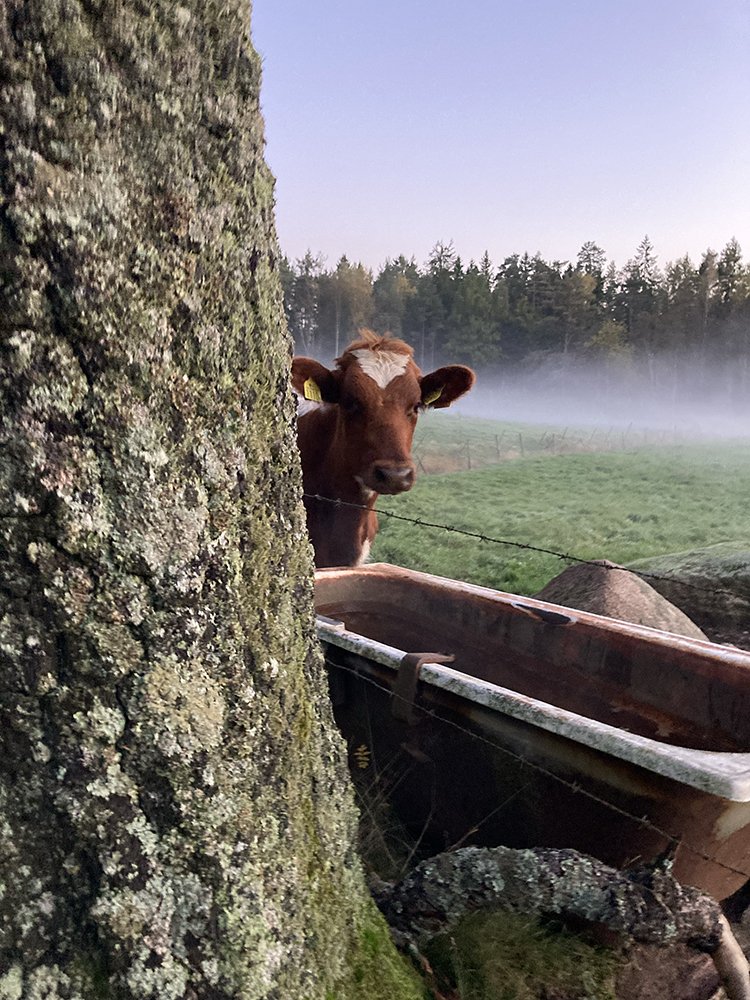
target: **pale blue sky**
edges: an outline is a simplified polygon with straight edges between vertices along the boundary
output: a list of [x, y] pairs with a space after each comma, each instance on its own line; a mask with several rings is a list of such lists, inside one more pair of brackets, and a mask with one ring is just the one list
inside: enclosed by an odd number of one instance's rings
[[277, 178], [277, 226], [283, 251], [294, 259], [310, 249], [324, 252], [331, 267], [342, 253], [373, 268], [400, 252], [423, 263], [436, 240], [452, 240], [465, 262], [487, 249], [496, 265], [511, 252], [540, 252], [545, 259], [573, 259], [584, 240], [595, 240], [620, 267], [648, 233], [663, 264], [689, 251], [695, 263], [708, 245], [718, 250], [734, 235], [750, 260], [750, 3], [746, 0], [471, 0], [450, 3], [445, 0], [253, 0], [253, 40], [265, 62], [261, 100], [266, 121], [267, 159]]

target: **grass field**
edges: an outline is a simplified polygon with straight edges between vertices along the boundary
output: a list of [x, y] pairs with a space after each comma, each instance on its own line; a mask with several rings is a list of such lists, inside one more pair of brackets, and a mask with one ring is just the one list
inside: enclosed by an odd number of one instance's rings
[[[477, 455], [490, 453], [499, 427], [524, 436], [524, 452], [471, 471], [421, 476], [412, 492], [398, 497], [379, 497], [378, 508], [519, 543], [546, 548], [584, 558], [605, 558], [621, 562], [723, 542], [750, 538], [750, 439], [657, 445], [640, 431], [637, 447], [622, 448], [622, 432], [611, 433], [604, 447], [619, 443], [621, 451], [574, 451], [554, 454], [544, 450], [543, 428], [511, 425], [431, 414], [428, 427], [419, 426], [414, 442], [422, 449], [429, 440], [431, 452], [448, 454], [465, 439]], [[516, 593], [531, 595], [569, 564], [557, 558], [382, 517], [371, 558]], [[547, 437], [562, 435], [563, 428], [547, 428]], [[543, 442], [535, 451], [531, 444], [534, 440]]]

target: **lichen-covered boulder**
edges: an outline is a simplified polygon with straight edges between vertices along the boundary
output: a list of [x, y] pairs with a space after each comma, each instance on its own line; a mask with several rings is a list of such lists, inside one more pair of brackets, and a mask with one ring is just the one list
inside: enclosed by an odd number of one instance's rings
[[0, 831], [0, 997], [16, 1000], [96, 998], [240, 998], [406, 997], [414, 994], [365, 889], [354, 847], [356, 820], [311, 619], [311, 558], [304, 529], [288, 373], [291, 352], [283, 322], [272, 208], [272, 179], [263, 161], [263, 130], [259, 107], [260, 61], [249, 40], [249, 4], [242, 1], [8, 0], [0, 8]]
[[654, 574], [651, 585], [666, 598], [681, 609], [703, 628], [730, 632], [734, 629], [750, 630], [750, 540], [722, 543], [685, 552], [658, 556], [628, 564], [630, 568]]

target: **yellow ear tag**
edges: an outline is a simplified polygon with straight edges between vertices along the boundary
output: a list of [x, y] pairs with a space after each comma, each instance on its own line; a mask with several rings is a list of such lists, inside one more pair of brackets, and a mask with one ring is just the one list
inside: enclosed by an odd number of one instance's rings
[[304, 383], [303, 388], [305, 399], [316, 402], [322, 402], [322, 396], [318, 385], [312, 378], [308, 378]]
[[428, 406], [435, 402], [442, 394], [443, 388], [441, 387], [428, 395], [424, 400], [424, 405]]

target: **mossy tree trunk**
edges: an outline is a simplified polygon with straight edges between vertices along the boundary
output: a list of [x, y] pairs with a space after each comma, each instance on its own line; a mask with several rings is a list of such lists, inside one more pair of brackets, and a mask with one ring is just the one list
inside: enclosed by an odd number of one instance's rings
[[272, 210], [272, 179], [262, 159], [263, 133], [258, 101], [260, 62], [249, 41], [249, 4], [240, 0], [188, 0], [179, 6], [159, 0], [5, 0], [0, 7], [0, 330], [0, 998], [250, 998], [397, 997], [414, 995], [363, 885], [353, 845], [355, 818], [310, 619], [311, 560], [304, 533]]

